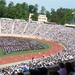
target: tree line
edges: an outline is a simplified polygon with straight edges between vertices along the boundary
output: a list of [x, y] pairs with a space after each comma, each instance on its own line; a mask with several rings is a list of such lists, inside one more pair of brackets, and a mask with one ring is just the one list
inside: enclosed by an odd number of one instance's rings
[[15, 6], [14, 3], [12, 1], [7, 5], [5, 0], [0, 0], [0, 17], [6, 18], [19, 19], [23, 19], [27, 21], [28, 21], [29, 15], [29, 13], [33, 13], [33, 14], [32, 18], [31, 16], [32, 20], [37, 21], [38, 19], [38, 15], [41, 14], [46, 14], [48, 21], [49, 22], [54, 22], [58, 24], [62, 24], [69, 23], [73, 18], [73, 14], [71, 13], [75, 10], [74, 9], [62, 8], [60, 8], [56, 10], [52, 8], [50, 11], [46, 10], [46, 9], [43, 5], [41, 8], [40, 12], [38, 12], [38, 4], [33, 5], [29, 5], [25, 2], [21, 3], [17, 3]]

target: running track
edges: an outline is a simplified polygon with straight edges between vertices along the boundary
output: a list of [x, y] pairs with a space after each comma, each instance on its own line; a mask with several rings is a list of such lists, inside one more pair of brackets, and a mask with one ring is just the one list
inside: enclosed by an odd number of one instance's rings
[[[28, 60], [33, 58], [31, 57], [38, 58], [42, 58], [43, 56], [43, 52], [37, 52], [39, 53], [26, 54], [21, 55], [11, 56], [0, 58], [0, 65], [12, 63], [17, 62]], [[44, 55], [47, 56], [51, 54], [53, 54], [59, 51], [64, 50], [64, 47], [61, 45], [57, 43], [49, 41], [41, 40], [42, 41], [47, 43], [51, 45], [52, 47], [52, 48], [46, 51], [44, 51]]]

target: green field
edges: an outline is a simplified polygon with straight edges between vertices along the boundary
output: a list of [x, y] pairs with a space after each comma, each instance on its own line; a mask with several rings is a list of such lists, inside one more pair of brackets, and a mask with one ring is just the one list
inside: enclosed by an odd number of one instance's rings
[[2, 52], [1, 46], [0, 49], [0, 59], [1, 57], [12, 56], [24, 54], [27, 54], [37, 52], [44, 52], [44, 51], [52, 48], [52, 46], [45, 42], [42, 42], [38, 41], [39, 43], [47, 47], [48, 48], [43, 49], [35, 50], [24, 51], [12, 52], [11, 54], [7, 53], [5, 56]]

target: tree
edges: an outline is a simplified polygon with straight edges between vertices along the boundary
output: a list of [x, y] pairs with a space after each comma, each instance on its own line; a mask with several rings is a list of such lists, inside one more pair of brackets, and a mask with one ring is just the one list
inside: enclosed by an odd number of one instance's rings
[[9, 2], [8, 7], [9, 9], [14, 6], [14, 4], [11, 0], [10, 3]]
[[36, 13], [34, 13], [31, 18], [33, 19], [31, 20], [37, 21], [38, 19], [38, 14]]
[[0, 0], [0, 5], [4, 4], [3, 5], [5, 6], [6, 5], [6, 1], [4, 0]]
[[34, 9], [34, 13], [37, 13], [38, 11], [38, 4], [35, 4]]
[[15, 12], [14, 8], [14, 4], [11, 0], [9, 4], [8, 3], [7, 13], [7, 17], [12, 18], [14, 18]]
[[33, 13], [34, 11], [34, 5], [29, 5], [29, 13]]
[[28, 4], [24, 2], [21, 4], [22, 9], [28, 11]]
[[72, 10], [70, 9], [64, 8], [60, 8], [56, 10], [58, 11], [56, 12], [59, 16], [60, 18], [59, 19], [59, 23], [62, 24], [68, 23], [72, 18], [72, 14], [71, 16]]
[[6, 3], [5, 0], [0, 0], [0, 17], [4, 17], [5, 12], [6, 10], [6, 6], [5, 8]]
[[29, 5], [29, 13], [33, 13], [32, 18], [31, 16], [32, 20], [37, 21], [38, 19], [38, 11], [37, 13], [38, 9], [38, 5], [36, 3], [35, 6], [31, 5]]
[[[10, 18], [17, 19], [23, 19], [28, 20], [29, 16], [29, 13], [32, 13], [33, 14], [32, 19], [33, 20], [37, 21], [38, 19], [38, 5], [37, 4], [33, 5], [29, 5], [28, 7], [28, 4], [24, 2], [22, 4], [18, 3], [15, 5], [14, 4], [11, 0], [9, 4], [8, 5], [7, 7], [6, 5], [6, 1], [4, 0], [0, 0], [0, 17]], [[49, 22], [52, 21], [50, 22], [55, 22], [59, 24], [63, 24], [64, 26], [65, 23], [69, 23], [70, 22], [74, 19], [75, 19], [73, 15], [72, 16], [72, 11], [73, 13], [74, 9], [60, 8], [55, 11], [54, 9], [51, 9], [51, 12], [47, 11], [46, 10], [44, 6], [42, 6], [41, 9], [41, 14], [46, 14], [47, 17]]]
[[51, 20], [51, 16], [49, 11], [46, 11], [46, 16], [48, 20], [49, 23]]
[[51, 11], [51, 22], [56, 22], [55, 17], [56, 19], [56, 14], [55, 9], [52, 8]]
[[41, 9], [41, 14], [46, 14], [46, 10], [44, 6], [42, 6]]
[[28, 19], [29, 15], [29, 11], [28, 4], [24, 2], [23, 2], [21, 6], [22, 10], [22, 15], [21, 19], [29, 20]]

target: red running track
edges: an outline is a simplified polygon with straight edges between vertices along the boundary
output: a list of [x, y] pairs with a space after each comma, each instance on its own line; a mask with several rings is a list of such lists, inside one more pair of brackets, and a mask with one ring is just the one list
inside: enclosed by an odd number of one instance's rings
[[42, 58], [43, 57], [43, 53], [44, 53], [45, 56], [50, 56], [48, 55], [53, 54], [59, 51], [64, 50], [64, 46], [61, 45], [57, 43], [49, 41], [41, 40], [42, 41], [47, 43], [51, 45], [52, 47], [52, 48], [45, 51], [44, 52], [41, 52], [29, 54], [25, 54], [13, 56], [11, 56], [0, 58], [0, 65], [12, 63], [17, 62], [28, 60], [33, 58], [31, 57], [38, 58]]

